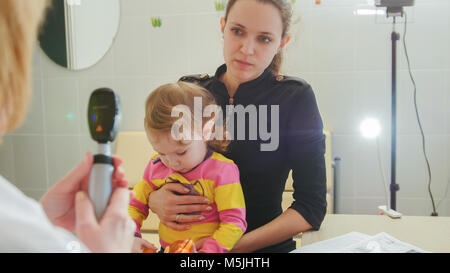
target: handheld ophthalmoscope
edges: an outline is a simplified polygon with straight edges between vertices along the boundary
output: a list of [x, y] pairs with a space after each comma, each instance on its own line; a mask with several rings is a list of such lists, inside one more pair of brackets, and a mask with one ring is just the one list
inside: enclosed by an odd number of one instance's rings
[[98, 144], [98, 154], [94, 155], [94, 164], [91, 170], [89, 182], [89, 196], [94, 206], [97, 219], [100, 220], [104, 213], [108, 204], [112, 191], [112, 177], [114, 169], [113, 160], [111, 153], [111, 148], [110, 144], [115, 138], [119, 129], [121, 117], [120, 110], [120, 101], [118, 96], [110, 88], [99, 88], [92, 92], [89, 100], [88, 111], [88, 123], [91, 136]]

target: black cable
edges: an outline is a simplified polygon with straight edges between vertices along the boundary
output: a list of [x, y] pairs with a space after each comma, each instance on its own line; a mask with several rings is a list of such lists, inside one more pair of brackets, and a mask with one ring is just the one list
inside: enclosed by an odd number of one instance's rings
[[450, 184], [450, 178], [447, 183], [446, 188], [443, 195], [442, 199], [437, 203], [436, 208], [437, 209], [439, 208], [442, 202], [447, 196]]
[[425, 138], [423, 130], [418, 111], [417, 102], [417, 91], [416, 84], [411, 71], [410, 63], [406, 45], [407, 20], [407, 16], [406, 12], [404, 13], [405, 17], [404, 30], [403, 41], [404, 49], [408, 67], [409, 75], [414, 87], [414, 103], [416, 116], [418, 124], [420, 129], [422, 140], [422, 148], [426, 163], [427, 167], [428, 175], [428, 191], [431, 199], [433, 211], [430, 216], [438, 216], [433, 196], [431, 190], [431, 184], [432, 178], [430, 166], [428, 158], [426, 153], [425, 142]]

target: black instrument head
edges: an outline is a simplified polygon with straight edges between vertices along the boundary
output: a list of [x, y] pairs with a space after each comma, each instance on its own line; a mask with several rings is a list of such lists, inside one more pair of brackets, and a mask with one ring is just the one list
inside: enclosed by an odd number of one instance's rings
[[89, 100], [88, 111], [88, 121], [91, 137], [96, 141], [101, 143], [113, 142], [119, 130], [121, 117], [120, 108], [120, 100], [113, 90], [106, 88], [99, 88], [92, 92]]

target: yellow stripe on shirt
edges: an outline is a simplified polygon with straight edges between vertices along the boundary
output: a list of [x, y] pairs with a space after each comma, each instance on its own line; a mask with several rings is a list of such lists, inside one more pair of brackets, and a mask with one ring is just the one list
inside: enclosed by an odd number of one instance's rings
[[140, 202], [144, 204], [147, 204], [148, 202], [148, 198], [153, 189], [145, 179], [142, 179], [138, 184], [137, 183], [133, 189], [133, 190], [136, 194], [135, 198]]
[[245, 202], [243, 193], [241, 185], [238, 183], [231, 183], [233, 184], [228, 184], [216, 187], [215, 192], [215, 201], [217, 205], [217, 208], [219, 212], [224, 210], [236, 208], [241, 208], [245, 209]]
[[129, 205], [128, 208], [128, 213], [132, 219], [136, 220], [139, 224], [140, 225], [142, 226], [143, 221], [145, 221], [147, 217], [135, 207], [131, 205]]
[[210, 222], [208, 223], [203, 223], [191, 225], [190, 229], [180, 231], [171, 229], [162, 223], [160, 223], [159, 228], [159, 235], [161, 239], [165, 242], [170, 244], [178, 240], [183, 239], [189, 238], [195, 242], [200, 239], [206, 237], [211, 237], [218, 228], [220, 223], [216, 222]]
[[211, 159], [218, 160], [218, 161], [225, 162], [234, 163], [233, 160], [227, 158], [221, 154], [216, 152], [214, 152], [211, 157]]
[[[166, 184], [169, 183], [173, 183], [171, 179], [184, 184], [189, 184], [194, 185], [194, 189], [197, 191], [200, 196], [204, 196], [210, 200], [214, 200], [215, 184], [216, 183], [212, 180], [208, 179], [198, 179], [189, 181], [179, 173], [173, 173], [168, 177], [172, 179], [165, 178], [167, 179], [155, 179], [151, 181], [152, 184], [158, 188], [160, 188]], [[198, 181], [200, 183], [195, 183]]]
[[233, 224], [229, 223], [221, 223], [219, 229], [215, 231], [213, 237], [219, 244], [227, 249], [227, 250], [231, 250], [243, 234], [243, 232], [241, 228]]

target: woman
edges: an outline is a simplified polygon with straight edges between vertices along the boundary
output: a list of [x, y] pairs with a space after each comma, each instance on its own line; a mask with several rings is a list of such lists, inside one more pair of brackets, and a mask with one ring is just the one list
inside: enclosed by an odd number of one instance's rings
[[[256, 106], [257, 115], [261, 118], [263, 106], [268, 105], [274, 111], [279, 106], [279, 118], [273, 122], [269, 117], [264, 128], [279, 129], [279, 141], [274, 149], [262, 150], [263, 138], [239, 140], [235, 132], [229, 152], [224, 154], [238, 165], [246, 203], [248, 228], [246, 233], [234, 247], [233, 252], [288, 252], [295, 249], [295, 243], [292, 239], [293, 235], [311, 229], [318, 230], [326, 212], [326, 184], [324, 154], [325, 148], [322, 122], [311, 87], [301, 79], [277, 75], [281, 62], [281, 51], [290, 39], [287, 33], [291, 16], [290, 4], [283, 0], [229, 0], [225, 17], [220, 24], [224, 39], [224, 54], [225, 64], [219, 67], [213, 77], [206, 75], [184, 77], [180, 80], [197, 82], [211, 92], [224, 110], [227, 105]], [[198, 216], [184, 214], [195, 211], [205, 211], [207, 207], [199, 197], [179, 196], [173, 192], [182, 192], [182, 187], [174, 184], [165, 186], [150, 195], [149, 205], [163, 223], [175, 229], [189, 229], [185, 222], [196, 221]], [[281, 208], [282, 194], [289, 170], [293, 170], [294, 201], [290, 208], [283, 212]], [[247, 131], [252, 127], [247, 118], [246, 127]]]
[[[48, 191], [41, 200], [40, 204], [27, 197], [0, 175], [0, 252], [70, 252], [75, 251], [90, 252], [130, 252], [132, 244], [135, 225], [128, 215], [127, 208], [129, 200], [128, 182], [124, 178], [124, 174], [119, 168], [121, 162], [118, 158], [114, 158], [114, 163], [116, 170], [113, 176], [113, 184], [114, 190], [108, 207], [101, 221], [97, 223], [92, 204], [87, 195], [89, 176], [90, 170], [93, 164], [93, 158], [91, 154], [86, 154], [84, 161], [76, 167]], [[30, 93], [29, 87], [32, 50], [36, 37], [38, 25], [42, 17], [47, 4], [47, 0], [1, 0], [0, 5], [0, 140], [2, 134], [18, 127], [24, 118]], [[76, 233], [78, 237], [73, 236], [72, 232]]]

